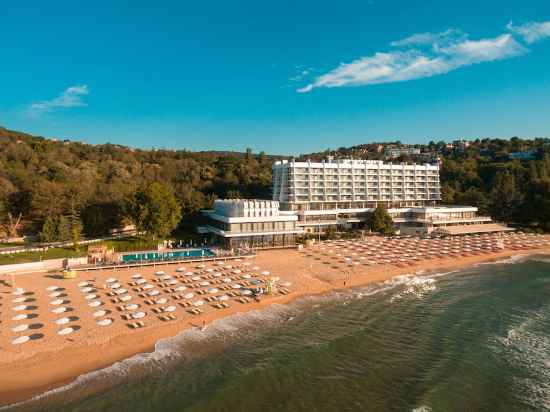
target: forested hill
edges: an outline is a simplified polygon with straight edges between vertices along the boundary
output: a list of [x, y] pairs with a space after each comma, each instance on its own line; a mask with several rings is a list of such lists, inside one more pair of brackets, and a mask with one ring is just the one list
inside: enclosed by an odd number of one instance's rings
[[138, 187], [142, 187], [151, 182], [158, 182], [169, 187], [181, 204], [184, 221], [201, 209], [209, 206], [215, 197], [271, 197], [271, 165], [275, 157], [263, 154], [215, 152], [199, 152], [160, 150], [140, 150], [112, 144], [92, 145], [75, 142], [50, 140], [0, 128], [0, 222], [6, 233], [9, 220], [22, 216], [21, 233], [34, 234], [39, 232], [47, 216], [66, 216], [77, 211], [82, 221], [85, 234], [90, 236], [107, 233], [109, 229], [120, 225], [125, 215], [123, 208], [125, 201]]
[[[271, 164], [280, 157], [263, 154], [222, 152], [198, 152], [166, 150], [140, 150], [112, 144], [92, 145], [76, 142], [50, 140], [0, 128], [0, 238], [12, 229], [14, 220], [21, 216], [18, 234], [38, 234], [47, 217], [60, 218], [77, 215], [83, 224], [84, 234], [90, 236], [105, 234], [110, 229], [121, 225], [127, 215], [125, 207], [128, 198], [139, 189], [155, 181], [167, 187], [175, 196], [181, 207], [183, 224], [192, 224], [199, 209], [209, 207], [216, 197], [270, 198], [271, 194]], [[392, 161], [441, 161], [442, 198], [445, 204], [468, 204], [478, 206], [482, 212], [489, 213], [498, 220], [550, 231], [550, 141], [546, 139], [525, 140], [513, 138], [509, 140], [491, 139], [471, 141], [468, 146], [454, 146], [441, 142], [414, 146], [422, 151], [419, 155], [402, 156]], [[390, 143], [373, 143], [301, 156], [318, 160], [327, 156], [379, 159], [384, 157], [384, 147], [402, 147], [399, 142]]]

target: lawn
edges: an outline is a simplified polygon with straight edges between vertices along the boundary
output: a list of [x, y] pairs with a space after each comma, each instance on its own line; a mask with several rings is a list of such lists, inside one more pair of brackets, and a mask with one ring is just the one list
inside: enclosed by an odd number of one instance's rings
[[51, 248], [44, 252], [25, 252], [7, 255], [0, 255], [0, 265], [4, 265], [13, 264], [33, 262], [49, 259], [56, 259], [74, 257], [85, 256], [86, 252], [85, 248], [78, 252], [68, 248]]

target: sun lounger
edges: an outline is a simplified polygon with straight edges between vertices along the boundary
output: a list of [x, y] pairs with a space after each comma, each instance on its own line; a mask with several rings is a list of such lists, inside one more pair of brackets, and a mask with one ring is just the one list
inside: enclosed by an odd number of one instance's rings
[[140, 321], [136, 321], [138, 322], [133, 322], [128, 324], [128, 327], [132, 329], [136, 329], [141, 328], [145, 326], [144, 322]]
[[121, 314], [121, 318], [124, 320], [128, 320], [132, 319], [131, 315], [127, 314], [123, 314], [122, 316]]
[[178, 303], [180, 306], [186, 308], [184, 307], [188, 307], [191, 306], [191, 302], [187, 301], [185, 302], [178, 302]]
[[197, 308], [192, 308], [194, 309], [189, 309], [188, 312], [194, 315], [197, 315], [202, 313], [203, 312], [202, 310]]
[[175, 314], [172, 313], [170, 314], [159, 316], [159, 319], [165, 321], [176, 320], [177, 318]]

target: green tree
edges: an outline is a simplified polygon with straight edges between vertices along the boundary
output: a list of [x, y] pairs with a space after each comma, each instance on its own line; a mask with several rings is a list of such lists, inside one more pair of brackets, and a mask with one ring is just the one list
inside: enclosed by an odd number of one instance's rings
[[495, 176], [492, 189], [490, 193], [492, 215], [498, 219], [507, 222], [512, 222], [519, 212], [519, 208], [522, 200], [522, 195], [516, 184], [516, 180], [513, 174], [508, 171], [500, 171]]
[[394, 234], [394, 225], [393, 220], [387, 211], [385, 207], [379, 204], [375, 209], [369, 216], [367, 220], [367, 224], [369, 228], [372, 232], [376, 232], [388, 236]]
[[42, 242], [53, 242], [57, 240], [57, 222], [56, 218], [51, 215], [48, 215], [42, 227], [40, 234], [40, 238]]
[[143, 231], [153, 238], [168, 236], [177, 225], [181, 218], [181, 208], [173, 194], [167, 187], [155, 182], [143, 188], [137, 190], [128, 202], [128, 213], [135, 225], [138, 231]]
[[56, 234], [57, 232], [56, 240], [59, 241], [67, 241], [71, 239], [71, 225], [70, 221], [66, 216], [62, 215], [58, 217], [57, 222], [57, 227]]

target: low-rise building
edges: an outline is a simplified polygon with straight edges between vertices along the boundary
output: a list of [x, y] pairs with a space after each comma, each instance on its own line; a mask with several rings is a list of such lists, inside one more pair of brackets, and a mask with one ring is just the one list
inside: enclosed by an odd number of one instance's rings
[[267, 248], [292, 246], [296, 244], [296, 236], [305, 231], [297, 226], [298, 216], [293, 212], [287, 212], [279, 210], [279, 202], [270, 200], [248, 199], [219, 199], [214, 202], [213, 209], [202, 211], [207, 218], [206, 224], [198, 227], [198, 233], [209, 234], [213, 243], [229, 249], [248, 248]]
[[478, 233], [498, 232], [513, 230], [497, 223], [494, 223], [490, 217], [486, 216], [478, 216], [478, 207], [466, 206], [438, 206], [434, 207], [406, 208], [387, 210], [400, 233], [406, 235], [452, 235]]

